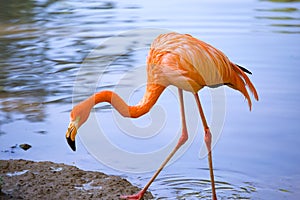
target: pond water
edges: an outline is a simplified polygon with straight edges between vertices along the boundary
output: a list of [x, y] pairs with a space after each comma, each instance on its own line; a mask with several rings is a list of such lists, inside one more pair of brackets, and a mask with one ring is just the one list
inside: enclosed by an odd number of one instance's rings
[[[259, 102], [254, 101], [251, 113], [243, 96], [239, 93], [228, 88], [221, 87], [216, 94], [210, 89], [204, 89], [199, 93], [209, 122], [212, 126], [215, 142], [213, 153], [217, 194], [220, 199], [298, 199], [300, 195], [300, 140], [298, 123], [300, 119], [300, 58], [300, 1], [245, 0], [165, 1], [87, 1], [69, 0], [51, 1], [43, 0], [21, 1], [12, 0], [0, 2], [0, 159], [15, 159], [46, 160], [76, 165], [81, 169], [102, 171], [109, 174], [120, 175], [141, 187], [147, 182], [164, 155], [175, 142], [180, 128], [179, 110], [176, 89], [172, 87], [162, 95], [154, 111], [138, 120], [123, 121], [113, 109], [106, 104], [98, 105], [92, 113], [101, 129], [88, 129], [88, 124], [80, 130], [77, 140], [77, 151], [72, 153], [65, 140], [65, 134], [69, 121], [69, 113], [75, 103], [96, 91], [103, 89], [111, 89], [129, 95], [129, 103], [134, 104], [142, 97], [145, 87], [145, 60], [150, 43], [156, 34], [169, 30], [190, 34], [213, 45], [224, 52], [231, 60], [248, 68], [254, 74], [250, 76], [259, 93]], [[210, 188], [208, 166], [203, 144], [203, 132], [190, 94], [185, 93], [187, 112], [192, 115], [188, 117], [191, 141], [162, 172], [150, 188], [156, 199], [190, 199], [209, 198], [211, 193]], [[24, 151], [17, 146], [23, 143], [32, 145], [31, 149]], [[85, 132], [95, 133], [93, 141], [85, 138]], [[100, 141], [101, 137], [113, 144], [110, 148]], [[221, 102], [209, 103], [219, 95], [221, 95]], [[100, 131], [105, 137], [97, 135]]]

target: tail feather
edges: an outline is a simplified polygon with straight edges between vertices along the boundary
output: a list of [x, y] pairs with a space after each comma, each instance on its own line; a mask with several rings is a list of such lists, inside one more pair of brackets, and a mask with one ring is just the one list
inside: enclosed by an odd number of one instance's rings
[[237, 83], [233, 84], [233, 87], [241, 92], [242, 92], [246, 99], [247, 99], [250, 110], [251, 110], [252, 104], [251, 99], [246, 88], [247, 85], [256, 100], [258, 101], [258, 94], [254, 86], [247, 75], [244, 72], [244, 71], [251, 74], [251, 72], [245, 68], [238, 65], [232, 64], [234, 70], [238, 75], [236, 78], [236, 82]]
[[247, 73], [252, 75], [252, 72], [251, 72], [247, 69], [239, 65], [235, 64], [237, 67], [238, 67], [243, 71]]

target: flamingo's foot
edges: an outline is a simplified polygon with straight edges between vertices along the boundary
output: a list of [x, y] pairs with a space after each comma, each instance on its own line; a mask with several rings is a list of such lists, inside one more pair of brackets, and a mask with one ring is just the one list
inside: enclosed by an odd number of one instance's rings
[[132, 195], [127, 195], [119, 197], [122, 199], [131, 200], [139, 200], [143, 198], [145, 192], [146, 191], [142, 190], [136, 194]]

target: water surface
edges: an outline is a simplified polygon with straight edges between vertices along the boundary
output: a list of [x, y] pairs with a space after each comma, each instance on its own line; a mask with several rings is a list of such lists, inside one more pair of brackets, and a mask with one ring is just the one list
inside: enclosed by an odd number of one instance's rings
[[[220, 137], [213, 150], [217, 193], [220, 199], [299, 199], [300, 172], [299, 168], [300, 160], [299, 146], [300, 142], [298, 123], [300, 119], [299, 107], [300, 97], [299, 83], [300, 21], [300, 1], [257, 1], [253, 0], [241, 1], [234, 0], [226, 1], [217, 0], [211, 1], [144, 1], [117, 2], [111, 1], [43, 1], [39, 0], [22, 2], [14, 1], [1, 1], [0, 14], [0, 159], [16, 159], [47, 160], [72, 164], [87, 170], [96, 170], [123, 176], [138, 186], [143, 186], [149, 179], [153, 172], [141, 173], [129, 173], [111, 168], [97, 161], [86, 149], [78, 137], [76, 154], [72, 152], [67, 145], [64, 136], [69, 120], [69, 113], [72, 107], [73, 91], [76, 79], [84, 60], [91, 51], [112, 37], [132, 30], [148, 28], [165, 29], [190, 34], [205, 41], [222, 50], [231, 60], [248, 68], [253, 74], [250, 78], [258, 90], [260, 101], [253, 103], [253, 108], [250, 113], [243, 95], [226, 88], [226, 114]], [[157, 199], [188, 199], [209, 198], [211, 192], [206, 157], [198, 156], [203, 144], [201, 124], [199, 124], [194, 140], [181, 157], [165, 169], [149, 189]], [[136, 153], [152, 152], [165, 146], [174, 140], [173, 131], [181, 128], [176, 94], [167, 91], [161, 98], [159, 103], [166, 114], [167, 119], [165, 131], [158, 139], [137, 141], [126, 143], [121, 129], [114, 124], [111, 107], [104, 105], [97, 107], [96, 114], [106, 119], [102, 128], [112, 133], [108, 137], [118, 146]], [[144, 66], [149, 41], [137, 41], [120, 46], [120, 55], [106, 72], [102, 82], [96, 89], [112, 89], [124, 75], [126, 80], [143, 80], [143, 76], [139, 77], [130, 76]], [[199, 93], [209, 120], [212, 116], [210, 106], [210, 91], [206, 89]], [[102, 59], [107, 61], [113, 56], [109, 45], [102, 49], [103, 55]], [[142, 127], [152, 123], [151, 118], [146, 116], [140, 121], [134, 121]], [[132, 98], [131, 103], [137, 103], [145, 88], [141, 87]], [[27, 151], [12, 147], [24, 143], [32, 144], [32, 148]], [[86, 75], [91, 77], [98, 66], [94, 66]], [[76, 96], [80, 99], [92, 90], [84, 90], [84, 95]], [[124, 88], [132, 86], [124, 84]], [[138, 46], [142, 49], [134, 50]]]

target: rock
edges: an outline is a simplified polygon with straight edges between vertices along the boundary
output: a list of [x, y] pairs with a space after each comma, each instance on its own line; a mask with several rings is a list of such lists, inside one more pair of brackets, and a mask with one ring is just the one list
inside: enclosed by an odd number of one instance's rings
[[[29, 199], [33, 200], [38, 199], [113, 199], [119, 199], [121, 195], [137, 193], [140, 189], [132, 185], [126, 180], [120, 177], [107, 175], [101, 172], [89, 171], [84, 171], [73, 166], [45, 161], [47, 162], [37, 162], [25, 160], [0, 160], [0, 176], [3, 180], [2, 189], [2, 195], [0, 191], [0, 199]], [[154, 199], [151, 193], [147, 192], [144, 199]], [[52, 170], [54, 169], [60, 169], [58, 170]]]
[[20, 144], [19, 147], [26, 151], [32, 147], [31, 145], [24, 143], [25, 144]]

